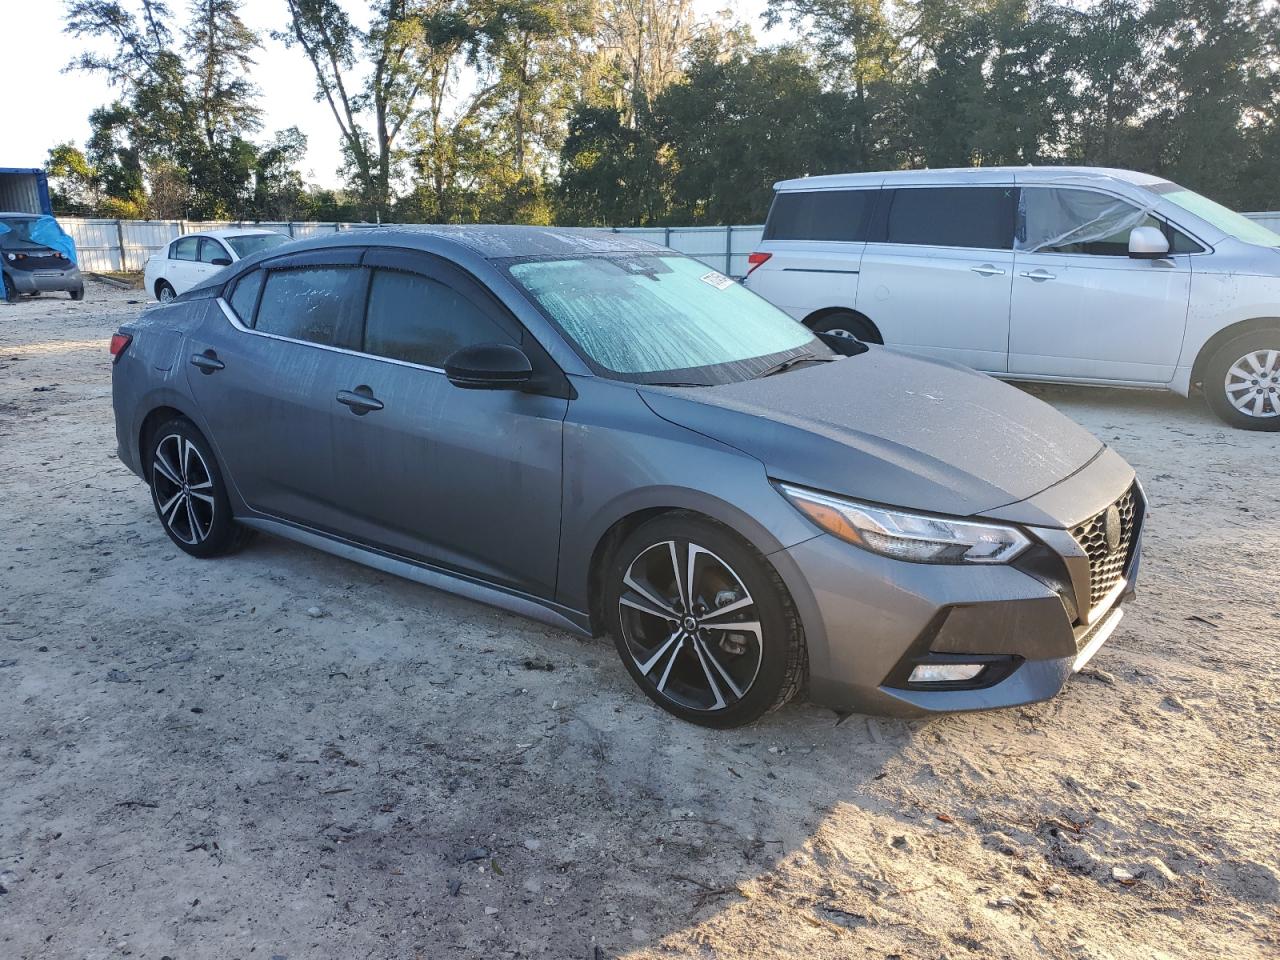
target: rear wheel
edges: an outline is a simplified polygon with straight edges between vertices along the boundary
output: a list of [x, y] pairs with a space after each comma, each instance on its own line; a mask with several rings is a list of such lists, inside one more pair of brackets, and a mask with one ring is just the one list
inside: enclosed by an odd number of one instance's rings
[[864, 318], [854, 312], [842, 310], [827, 314], [808, 324], [814, 333], [823, 334], [871, 343], [882, 343], [881, 339], [876, 333], [873, 326]]
[[1210, 359], [1205, 367], [1203, 387], [1209, 406], [1222, 420], [1238, 428], [1261, 431], [1280, 431], [1280, 329], [1266, 329], [1243, 335], [1221, 346]]
[[700, 725], [722, 728], [746, 724], [790, 701], [804, 683], [807, 661], [802, 629], [787, 590], [767, 559], [725, 526], [689, 513], [672, 513], [644, 523], [621, 543], [606, 573], [605, 608], [615, 645], [629, 673], [647, 696], [673, 715]]
[[157, 282], [155, 292], [157, 300], [162, 303], [168, 303], [173, 301], [176, 296], [174, 289], [168, 282], [162, 279]]
[[224, 481], [210, 447], [193, 423], [185, 417], [178, 417], [168, 421], [152, 432], [149, 444], [148, 477], [157, 514], [171, 540], [183, 551], [193, 556], [207, 558], [231, 552], [244, 541], [244, 529], [233, 519]]

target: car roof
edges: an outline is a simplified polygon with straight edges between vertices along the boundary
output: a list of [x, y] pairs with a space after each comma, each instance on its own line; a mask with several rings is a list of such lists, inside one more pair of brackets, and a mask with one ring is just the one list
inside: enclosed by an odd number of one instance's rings
[[[507, 225], [372, 225], [294, 242], [287, 252], [336, 246], [395, 246], [432, 251], [441, 246], [461, 248], [486, 260], [542, 256], [563, 257], [576, 255], [672, 252], [646, 241], [600, 229]], [[270, 253], [276, 257], [285, 252], [284, 248], [277, 248]]]
[[827, 175], [778, 181], [774, 186], [777, 191], [810, 190], [908, 184], [920, 185], [929, 184], [942, 185], [996, 183], [1074, 182], [1089, 181], [1100, 182], [1120, 182], [1135, 186], [1149, 186], [1164, 182], [1163, 178], [1131, 170], [1082, 166], [993, 166], [935, 169], [901, 170]]
[[287, 237], [289, 235], [274, 230], [252, 227], [243, 228], [222, 228], [210, 230], [202, 230], [184, 234], [182, 236], [199, 236], [215, 238], [225, 238], [256, 235], [273, 234]]
[[6, 212], [0, 211], [0, 218], [9, 219], [37, 219], [42, 215], [25, 212]]

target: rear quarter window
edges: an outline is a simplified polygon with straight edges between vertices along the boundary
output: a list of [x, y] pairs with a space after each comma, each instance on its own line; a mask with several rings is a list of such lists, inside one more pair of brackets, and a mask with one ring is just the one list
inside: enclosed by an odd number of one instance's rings
[[867, 227], [878, 190], [855, 190], [787, 191], [777, 193], [770, 211], [763, 236], [764, 240], [796, 240], [856, 242], [866, 240]]
[[228, 300], [233, 311], [243, 324], [252, 327], [254, 320], [254, 311], [266, 272], [259, 270], [254, 270], [237, 280]]

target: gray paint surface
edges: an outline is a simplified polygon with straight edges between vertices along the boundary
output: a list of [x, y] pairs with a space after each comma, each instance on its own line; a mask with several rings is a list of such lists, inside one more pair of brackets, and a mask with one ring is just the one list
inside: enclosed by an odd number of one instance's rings
[[[1064, 582], [1056, 586], [1016, 567], [942, 567], [888, 560], [822, 533], [776, 492], [772, 478], [890, 505], [957, 515], [999, 512], [1048, 545], [1061, 544], [1068, 525], [1119, 497], [1133, 483], [1133, 471], [1099, 441], [1036, 399], [970, 371], [884, 349], [763, 379], [710, 388], [682, 389], [639, 386], [592, 376], [558, 334], [492, 262], [507, 257], [652, 251], [640, 241], [533, 228], [431, 229], [324, 238], [277, 249], [270, 256], [337, 247], [402, 247], [445, 258], [475, 276], [564, 370], [574, 397], [458, 390], [437, 370], [265, 336], [239, 327], [217, 295], [221, 285], [262, 258], [243, 261], [209, 286], [125, 325], [135, 340], [112, 371], [120, 457], [143, 475], [142, 423], [159, 406], [186, 413], [209, 439], [228, 478], [233, 511], [242, 519], [355, 559], [588, 632], [600, 629], [592, 617], [601, 544], [616, 525], [655, 511], [684, 509], [726, 524], [770, 561], [796, 605], [808, 644], [812, 698], [831, 705], [899, 712], [1008, 705], [1051, 696], [1069, 673], [1069, 647], [1076, 633], [1056, 590], [1081, 592], [1079, 558], [1058, 552]], [[1043, 642], [1025, 647], [1038, 665], [975, 695], [888, 692], [885, 674], [920, 645], [957, 605], [992, 612], [962, 621], [986, 626], [946, 636], [950, 650], [969, 640], [980, 653], [991, 623], [1035, 624]], [[375, 389], [385, 409], [357, 418], [334, 397], [360, 384]], [[188, 359], [215, 350], [226, 368], [204, 375]]]

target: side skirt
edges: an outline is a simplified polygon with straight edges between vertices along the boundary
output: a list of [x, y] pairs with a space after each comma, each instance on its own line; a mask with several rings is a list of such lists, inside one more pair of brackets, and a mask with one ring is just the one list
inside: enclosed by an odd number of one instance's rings
[[502, 609], [583, 636], [591, 636], [589, 618], [585, 614], [559, 605], [438, 568], [412, 561], [284, 522], [260, 517], [240, 517], [238, 521], [249, 527], [274, 535], [452, 594]]

